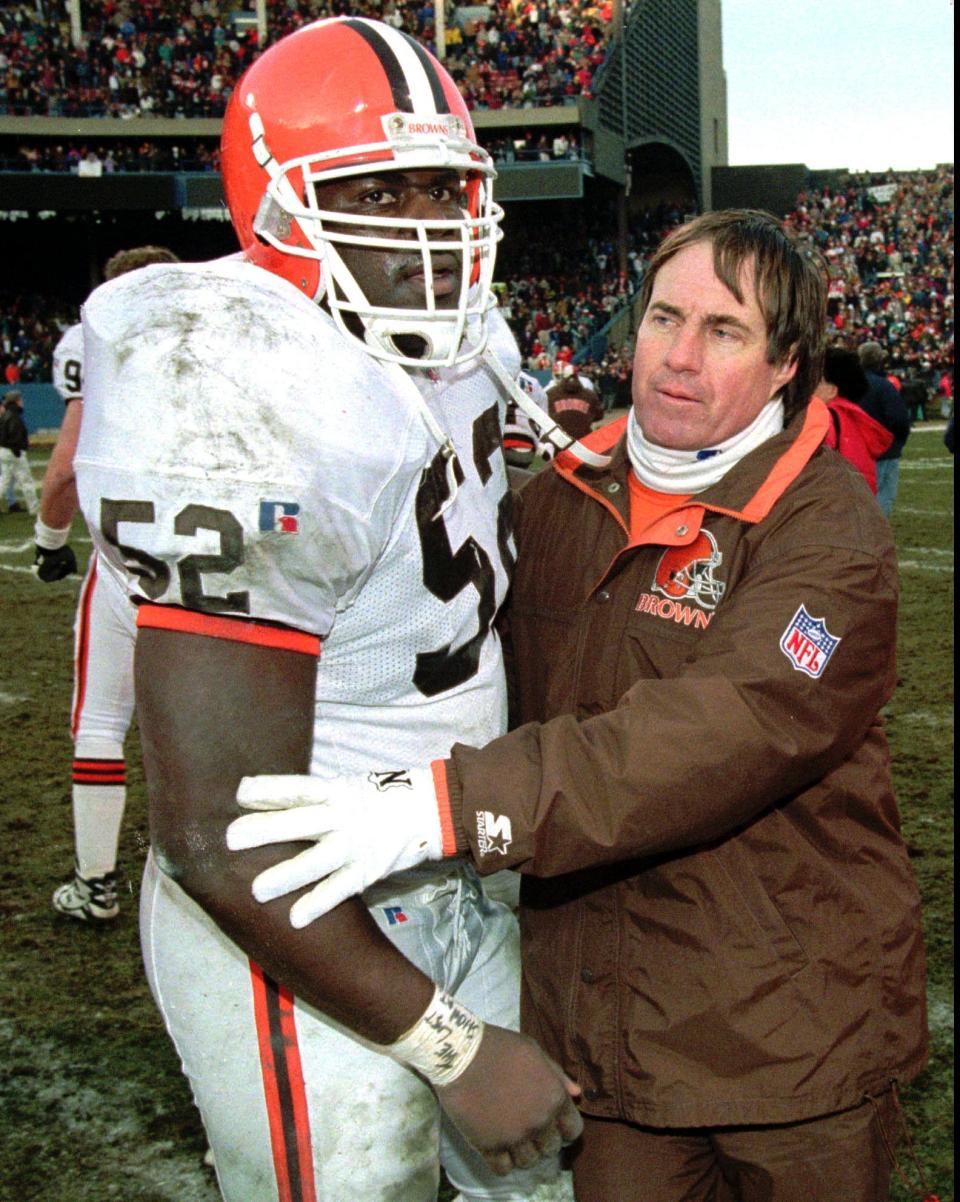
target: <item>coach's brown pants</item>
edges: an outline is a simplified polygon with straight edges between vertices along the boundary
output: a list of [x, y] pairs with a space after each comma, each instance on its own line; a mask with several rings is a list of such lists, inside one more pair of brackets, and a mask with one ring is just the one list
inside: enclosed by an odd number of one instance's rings
[[584, 1116], [585, 1126], [572, 1161], [576, 1202], [887, 1202], [898, 1114], [892, 1090], [882, 1096], [846, 1111], [794, 1124], [709, 1130], [663, 1130]]

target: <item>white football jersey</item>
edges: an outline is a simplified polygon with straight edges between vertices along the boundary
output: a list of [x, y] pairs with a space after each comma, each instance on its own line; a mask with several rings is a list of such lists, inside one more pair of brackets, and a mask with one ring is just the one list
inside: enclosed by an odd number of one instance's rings
[[[285, 282], [235, 257], [213, 263], [156, 265], [126, 274], [94, 291], [84, 307], [85, 413], [75, 464], [82, 509], [100, 554], [124, 575], [134, 597], [200, 612], [279, 623], [320, 637], [313, 771], [322, 776], [400, 767], [446, 755], [453, 740], [482, 744], [505, 729], [505, 696], [500, 645], [490, 625], [504, 598], [514, 555], [501, 433], [505, 401], [486, 368], [475, 364], [418, 374], [375, 360], [337, 330], [327, 314]], [[462, 480], [452, 500], [440, 444], [423, 415], [423, 402], [456, 448]], [[491, 343], [511, 372], [519, 369], [519, 354], [504, 321], [494, 314]]]
[[82, 396], [83, 376], [83, 343], [82, 324], [78, 322], [65, 331], [54, 350], [53, 361], [52, 383], [66, 403]]

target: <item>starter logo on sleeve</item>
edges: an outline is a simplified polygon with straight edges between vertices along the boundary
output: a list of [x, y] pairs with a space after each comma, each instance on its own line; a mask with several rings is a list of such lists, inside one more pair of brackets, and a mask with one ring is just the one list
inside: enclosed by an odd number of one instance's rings
[[299, 520], [300, 504], [293, 502], [261, 500], [260, 504], [259, 519], [259, 530], [263, 532], [269, 532], [273, 531], [288, 534], [295, 534], [299, 532]]
[[486, 855], [495, 852], [505, 856], [512, 839], [512, 825], [508, 816], [496, 815], [489, 811], [476, 811], [477, 825], [478, 845], [481, 855]]
[[780, 641], [781, 649], [796, 670], [802, 671], [814, 678], [820, 677], [841, 639], [830, 634], [823, 619], [811, 617], [802, 603], [788, 625]]

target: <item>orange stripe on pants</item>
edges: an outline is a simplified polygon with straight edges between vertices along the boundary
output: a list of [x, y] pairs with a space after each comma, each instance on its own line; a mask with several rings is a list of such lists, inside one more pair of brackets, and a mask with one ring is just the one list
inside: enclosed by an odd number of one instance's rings
[[309, 1119], [295, 1019], [293, 995], [266, 975], [258, 965], [250, 961], [257, 1035], [273, 1157], [278, 1189], [278, 1202], [316, 1202]]

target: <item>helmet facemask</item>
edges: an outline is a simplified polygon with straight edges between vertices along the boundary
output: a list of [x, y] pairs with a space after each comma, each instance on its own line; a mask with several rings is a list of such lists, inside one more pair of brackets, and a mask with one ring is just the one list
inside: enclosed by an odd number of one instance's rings
[[[249, 116], [255, 156], [270, 178], [253, 225], [257, 236], [283, 253], [321, 262], [321, 298], [340, 330], [363, 340], [367, 350], [377, 359], [419, 368], [452, 366], [477, 357], [487, 345], [487, 316], [496, 303], [491, 288], [502, 210], [493, 200], [491, 185], [495, 172], [489, 155], [465, 136], [460, 119], [442, 114], [427, 122], [406, 113], [391, 113], [382, 118], [385, 141], [295, 158], [279, 165], [266, 147], [259, 115]], [[316, 185], [354, 176], [418, 170], [454, 170], [466, 181], [468, 205], [457, 218], [421, 219], [359, 215], [321, 208]], [[420, 256], [426, 301], [423, 308], [395, 308], [371, 303], [340, 252], [345, 246]], [[454, 304], [440, 303], [434, 289], [434, 256], [459, 257], [459, 282]], [[411, 337], [422, 347], [422, 353], [411, 352]], [[292, 238], [294, 222], [303, 238]]]

